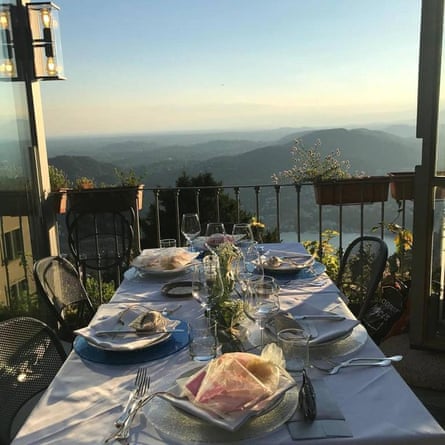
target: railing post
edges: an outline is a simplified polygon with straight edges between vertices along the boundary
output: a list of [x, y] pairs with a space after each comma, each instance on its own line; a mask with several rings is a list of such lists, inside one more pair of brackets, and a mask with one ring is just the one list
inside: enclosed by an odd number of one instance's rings
[[260, 218], [259, 201], [260, 186], [256, 186], [254, 187], [255, 193], [256, 211], [256, 217], [259, 222]]
[[276, 200], [276, 224], [279, 240], [281, 239], [280, 234], [281, 233], [280, 226], [280, 185], [277, 184], [273, 187], [275, 188]]
[[155, 200], [155, 209], [156, 221], [157, 241], [158, 247], [160, 244], [160, 216], [159, 209], [160, 209], [159, 205], [159, 201], [160, 189], [158, 188], [154, 190]]
[[237, 208], [237, 220], [236, 222], [240, 223], [240, 188], [236, 186], [234, 189], [235, 196]]
[[300, 213], [301, 205], [301, 184], [297, 183], [294, 184], [297, 196], [297, 222], [296, 220], [297, 226], [297, 238], [298, 242], [301, 242], [301, 217]]
[[178, 245], [179, 247], [181, 244], [181, 233], [180, 208], [179, 204], [181, 191], [178, 187], [176, 190], [175, 196], [175, 200], [176, 224], [177, 232], [176, 237]]

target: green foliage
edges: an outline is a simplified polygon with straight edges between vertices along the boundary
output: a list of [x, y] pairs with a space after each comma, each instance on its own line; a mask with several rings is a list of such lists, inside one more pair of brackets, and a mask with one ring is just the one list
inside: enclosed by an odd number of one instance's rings
[[57, 168], [52, 165], [49, 165], [49, 175], [51, 191], [57, 191], [61, 189], [62, 188], [67, 188], [71, 187], [71, 183], [66, 174], [63, 170]]
[[311, 240], [303, 241], [303, 245], [310, 254], [314, 256], [316, 260], [320, 262], [326, 266], [326, 272], [332, 280], [336, 281], [339, 270], [340, 262], [340, 252], [331, 242], [332, 239], [339, 235], [338, 231], [327, 229], [322, 232], [322, 239], [321, 246], [319, 240]]
[[403, 282], [409, 287], [411, 279], [412, 267], [412, 257], [413, 235], [411, 231], [392, 222], [393, 223], [382, 223], [378, 226], [383, 226], [384, 229], [394, 234], [394, 242], [395, 250], [393, 254], [388, 257], [387, 264], [383, 280], [384, 283], [392, 283], [396, 280], [399, 280]]
[[95, 277], [89, 276], [86, 280], [85, 287], [94, 307], [97, 308], [101, 304], [109, 302], [112, 297], [115, 293], [116, 287], [114, 282], [104, 282], [100, 283]]
[[320, 151], [321, 142], [318, 138], [312, 147], [307, 149], [303, 144], [302, 139], [296, 141], [294, 146], [291, 151], [292, 165], [290, 169], [282, 171], [272, 176], [272, 180], [277, 184], [280, 178], [285, 178], [290, 179], [295, 183], [323, 181], [342, 179], [352, 177], [348, 172], [351, 163], [347, 160], [340, 160], [341, 154], [339, 149], [323, 157]]
[[121, 186], [137, 186], [141, 184], [142, 182], [142, 176], [136, 174], [136, 173], [133, 168], [126, 171], [118, 168], [116, 168], [115, 173], [119, 181]]
[[[218, 220], [215, 189], [209, 189], [206, 187], [217, 187], [223, 184], [220, 182], [216, 182], [211, 173], [203, 173], [193, 177], [189, 176], [184, 172], [176, 181], [176, 187], [182, 188], [180, 198], [179, 219], [183, 213], [197, 212], [195, 191], [190, 188], [199, 188], [199, 211], [201, 226], [204, 231], [208, 222], [214, 222]], [[163, 190], [159, 192], [159, 198], [160, 212], [159, 217], [162, 230], [161, 234], [161, 238], [176, 238], [176, 213], [176, 189], [170, 190]], [[157, 217], [155, 204], [151, 204], [146, 218], [141, 220], [142, 244], [143, 248], [153, 247], [157, 247]], [[237, 204], [236, 200], [221, 192], [219, 198], [220, 217], [223, 222], [235, 222], [238, 218]], [[240, 222], [248, 222], [252, 216], [248, 213], [241, 210], [240, 217]]]
[[79, 190], [91, 189], [95, 187], [95, 184], [94, 179], [93, 179], [86, 177], [80, 177], [75, 180], [75, 188]]

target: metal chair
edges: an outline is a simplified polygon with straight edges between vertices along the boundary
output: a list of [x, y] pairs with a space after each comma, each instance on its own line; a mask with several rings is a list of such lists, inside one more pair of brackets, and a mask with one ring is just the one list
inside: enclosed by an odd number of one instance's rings
[[346, 249], [341, 261], [339, 271], [336, 282], [337, 286], [349, 300], [349, 305], [353, 313], [361, 320], [369, 307], [384, 273], [388, 254], [388, 249], [386, 244], [382, 239], [371, 236], [361, 236], [352, 241]]
[[61, 343], [52, 329], [40, 320], [28, 317], [16, 317], [0, 323], [0, 401], [0, 445], [6, 445], [10, 444], [18, 429], [24, 421], [26, 416], [23, 412], [25, 406], [33, 401], [35, 397], [45, 390], [51, 382], [66, 358], [66, 354]]
[[33, 271], [39, 294], [48, 306], [50, 310], [57, 322], [57, 330], [60, 338], [70, 342], [74, 339], [73, 331], [87, 325], [93, 316], [95, 312], [93, 305], [81, 281], [78, 273], [75, 267], [65, 258], [58, 256], [50, 256], [36, 261], [34, 265]]
[[88, 274], [95, 274], [99, 282], [107, 282], [114, 281], [116, 287], [120, 284], [124, 271], [128, 268], [132, 252], [134, 237], [134, 211], [130, 209], [125, 212], [109, 212], [86, 213], [69, 210], [66, 219], [69, 247], [81, 276], [84, 281]]

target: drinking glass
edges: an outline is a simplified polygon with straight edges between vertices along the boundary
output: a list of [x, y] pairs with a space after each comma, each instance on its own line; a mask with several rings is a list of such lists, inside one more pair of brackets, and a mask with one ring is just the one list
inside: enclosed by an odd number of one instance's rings
[[289, 329], [284, 329], [278, 332], [277, 336], [279, 345], [283, 352], [286, 362], [286, 370], [291, 371], [300, 371], [310, 366], [309, 355], [309, 345], [310, 335], [304, 329], [298, 328], [287, 328]]
[[181, 230], [182, 233], [187, 240], [190, 246], [190, 250], [194, 252], [193, 240], [199, 235], [201, 231], [201, 227], [198, 214], [196, 213], [186, 213], [182, 215]]
[[213, 300], [217, 301], [223, 294], [224, 290], [219, 264], [219, 260], [217, 256], [213, 255], [209, 255], [204, 258], [202, 263], [195, 265], [193, 272], [192, 285], [192, 295], [202, 306], [208, 318], [211, 318], [210, 307], [211, 301]]
[[193, 320], [189, 324], [189, 350], [191, 358], [196, 361], [208, 361], [216, 357], [217, 347], [217, 327], [216, 322], [212, 321], [206, 317], [201, 315], [201, 316]]
[[256, 276], [249, 280], [247, 286], [244, 303], [244, 307], [246, 315], [255, 321], [259, 327], [260, 331], [260, 345], [262, 350], [264, 344], [264, 326], [266, 321], [279, 312], [280, 308], [279, 299], [279, 286], [273, 277], [267, 276]]
[[237, 245], [242, 249], [247, 248], [254, 242], [254, 238], [251, 226], [249, 223], [237, 223], [233, 225], [232, 234], [238, 238]]

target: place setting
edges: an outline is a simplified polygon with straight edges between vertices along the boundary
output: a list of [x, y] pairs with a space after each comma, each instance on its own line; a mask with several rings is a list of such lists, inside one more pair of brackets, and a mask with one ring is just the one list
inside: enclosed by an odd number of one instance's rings
[[88, 326], [75, 331], [74, 350], [84, 359], [94, 362], [112, 364], [128, 364], [154, 360], [170, 355], [184, 348], [188, 343], [188, 326], [187, 322], [174, 318], [174, 313], [181, 308], [177, 305], [170, 308], [165, 305], [162, 309], [159, 305], [145, 304], [116, 304], [110, 303], [101, 305], [93, 319]]
[[200, 365], [178, 375], [174, 383], [164, 391], [153, 392], [143, 409], [147, 421], [162, 437], [183, 443], [198, 442], [208, 443], [214, 441], [217, 435], [218, 442], [229, 442], [259, 437], [278, 428], [286, 422], [298, 407], [298, 385], [294, 378], [285, 370], [281, 349], [272, 343], [264, 349], [261, 355], [241, 352], [222, 354], [204, 362]]

